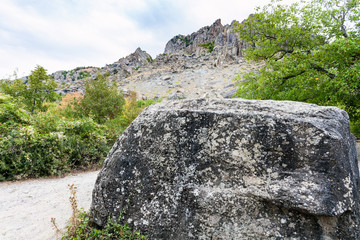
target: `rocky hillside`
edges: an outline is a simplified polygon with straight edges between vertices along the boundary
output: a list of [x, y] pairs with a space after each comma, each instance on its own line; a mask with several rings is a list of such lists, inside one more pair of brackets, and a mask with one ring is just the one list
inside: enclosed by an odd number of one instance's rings
[[201, 97], [205, 95], [209, 97], [222, 97], [227, 98], [232, 96], [235, 91], [233, 79], [237, 71], [241, 70], [245, 72], [257, 67], [254, 63], [247, 62], [243, 57], [243, 51], [247, 46], [247, 44], [239, 40], [238, 36], [233, 32], [233, 24], [229, 25], [222, 25], [220, 18], [210, 26], [206, 26], [195, 32], [189, 35], [178, 35], [174, 37], [166, 44], [164, 53], [159, 55], [154, 59], [147, 53], [139, 48], [133, 53], [113, 63], [100, 68], [92, 67], [85, 67], [79, 68], [69, 71], [58, 71], [53, 74], [54, 79], [59, 85], [58, 92], [64, 94], [71, 92], [84, 92], [84, 79], [88, 77], [94, 78], [99, 71], [102, 74], [109, 73], [111, 79], [118, 82], [118, 86], [126, 92], [131, 91], [137, 92], [139, 98], [159, 98], [178, 99], [194, 97]]

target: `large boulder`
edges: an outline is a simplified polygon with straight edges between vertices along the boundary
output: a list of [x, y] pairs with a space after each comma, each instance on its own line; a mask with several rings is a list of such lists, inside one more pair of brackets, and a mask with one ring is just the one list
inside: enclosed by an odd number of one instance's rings
[[95, 184], [91, 209], [95, 223], [100, 226], [104, 225], [108, 217], [118, 218], [122, 214], [124, 222], [148, 235], [150, 239], [337, 239], [360, 239], [359, 226], [359, 171], [357, 167], [355, 141], [349, 130], [348, 116], [346, 112], [334, 107], [320, 107], [316, 105], [295, 102], [267, 101], [198, 99], [159, 103], [147, 108], [118, 139], [109, 154]]

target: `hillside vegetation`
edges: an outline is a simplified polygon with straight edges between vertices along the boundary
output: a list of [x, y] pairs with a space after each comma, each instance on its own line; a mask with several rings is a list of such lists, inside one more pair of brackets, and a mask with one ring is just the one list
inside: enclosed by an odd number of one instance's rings
[[90, 79], [86, 82], [85, 95], [77, 93], [61, 96], [54, 94], [53, 90], [55, 86], [43, 67], [38, 66], [29, 77], [29, 83], [20, 79], [13, 81], [3, 81], [0, 86], [0, 181], [56, 175], [61, 175], [71, 170], [78, 169], [86, 169], [101, 166], [107, 154], [118, 136], [145, 107], [153, 103], [155, 101], [136, 101], [136, 95], [133, 93], [125, 99], [122, 93], [112, 86], [103, 75], [98, 75], [96, 80]]
[[244, 98], [259, 99], [292, 100], [331, 106], [336, 106], [346, 110], [349, 114], [352, 132], [360, 138], [360, 0], [310, 0], [288, 5], [282, 5], [280, 1], [274, 1], [270, 4], [258, 9], [256, 13], [240, 24], [235, 29], [242, 40], [249, 42], [251, 46], [246, 49], [246, 58], [257, 61], [264, 61], [265, 65], [259, 70], [245, 74], [239, 73], [237, 79], [245, 79], [240, 85], [236, 96]]

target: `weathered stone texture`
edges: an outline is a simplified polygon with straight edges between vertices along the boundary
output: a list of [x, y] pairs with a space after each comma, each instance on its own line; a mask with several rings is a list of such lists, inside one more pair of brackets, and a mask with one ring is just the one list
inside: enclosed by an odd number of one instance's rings
[[167, 54], [179, 53], [184, 52], [190, 54], [194, 54], [198, 56], [206, 54], [208, 50], [198, 45], [210, 42], [214, 42], [214, 50], [213, 55], [217, 56], [221, 62], [228, 61], [237, 57], [242, 56], [244, 49], [248, 47], [248, 44], [240, 40], [236, 33], [233, 32], [234, 28], [234, 21], [229, 25], [222, 25], [221, 20], [217, 19], [211, 26], [207, 26], [200, 29], [198, 31], [186, 36], [182, 35], [178, 35], [169, 40], [165, 48], [164, 53]]
[[91, 210], [96, 224], [103, 226], [108, 216], [117, 218], [123, 210], [124, 221], [148, 234], [150, 239], [333, 239], [360, 239], [359, 230], [359, 172], [356, 159], [355, 139], [349, 132], [348, 114], [334, 107], [321, 107], [314, 105], [295, 102], [198, 99], [160, 103], [147, 108], [118, 139], [109, 154], [95, 184]]

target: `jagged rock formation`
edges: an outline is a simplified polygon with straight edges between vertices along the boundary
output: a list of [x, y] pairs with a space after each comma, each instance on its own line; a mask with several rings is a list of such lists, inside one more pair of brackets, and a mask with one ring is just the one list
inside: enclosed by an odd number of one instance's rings
[[62, 94], [64, 95], [68, 93], [79, 92], [83, 93], [84, 87], [84, 80], [89, 77], [94, 78], [95, 78], [97, 73], [101, 70], [100, 69], [95, 67], [79, 67], [69, 71], [58, 71], [52, 74], [51, 75], [59, 86], [56, 91], [57, 93]]
[[210, 26], [203, 27], [198, 31], [186, 36], [182, 35], [178, 35], [171, 39], [166, 45], [165, 50], [165, 54], [177, 53], [184, 52], [190, 54], [194, 54], [197, 56], [207, 53], [209, 49], [204, 48], [201, 44], [213, 43], [214, 49], [219, 54], [224, 55], [228, 57], [237, 57], [242, 56], [242, 49], [247, 47], [247, 45], [241, 42], [238, 37], [233, 31], [235, 21], [230, 25], [222, 26], [220, 18], [216, 21]]
[[123, 79], [129, 76], [141, 66], [145, 66], [151, 62], [152, 60], [151, 56], [140, 48], [137, 48], [134, 53], [131, 54], [126, 57], [121, 58], [117, 61], [102, 68], [88, 67], [79, 67], [70, 71], [58, 71], [52, 74], [52, 76], [56, 82], [60, 85], [56, 92], [63, 94], [71, 92], [83, 92], [84, 88], [84, 84], [83, 80], [88, 77], [90, 77], [95, 79], [98, 72], [102, 74], [108, 73], [108, 74], [117, 76], [117, 78]]
[[350, 133], [347, 113], [335, 107], [320, 107], [316, 105], [295, 102], [198, 99], [168, 102], [152, 105], [143, 112], [118, 139], [109, 154], [95, 184], [91, 210], [96, 224], [103, 226], [108, 217], [118, 217], [122, 213], [125, 222], [149, 235], [149, 239], [341, 239], [360, 239], [359, 182], [359, 173], [356, 160], [355, 139]]
[[106, 71], [108, 71], [113, 74], [120, 74], [120, 76], [126, 77], [130, 75], [135, 71], [141, 66], [145, 66], [149, 64], [152, 60], [152, 57], [147, 53], [139, 48], [137, 48], [135, 52], [124, 58], [122, 58], [112, 64], [107, 65], [101, 70]]
[[[139, 48], [132, 54], [113, 63], [101, 68], [79, 68], [69, 71], [59, 71], [53, 74], [55, 81], [59, 83], [58, 92], [64, 94], [71, 92], [84, 92], [84, 86], [83, 81], [85, 77], [90, 77], [95, 78], [97, 71], [103, 74], [107, 71], [110, 75], [110, 79], [118, 82], [118, 87], [126, 91], [129, 90], [137, 92], [139, 97], [146, 98], [168, 98], [172, 99], [177, 98], [187, 98], [204, 96], [231, 97], [235, 91], [235, 87], [232, 80], [235, 76], [235, 72], [242, 68], [245, 72], [251, 70], [255, 64], [245, 61], [242, 57], [242, 50], [248, 46], [239, 40], [238, 36], [232, 32], [234, 24], [222, 26], [221, 20], [218, 20], [209, 27], [203, 27], [198, 31], [187, 36], [179, 35], [170, 40], [167, 44], [165, 49], [165, 53], [158, 56], [153, 60], [149, 54]], [[210, 49], [200, 45], [206, 43], [212, 44]]]
[[220, 19], [210, 26], [211, 27], [207, 26], [202, 28], [196, 32], [186, 36], [182, 35], [178, 35], [172, 38], [166, 45], [164, 53], [167, 54], [183, 52], [190, 54], [194, 53], [198, 56], [207, 52], [207, 49], [199, 46], [201, 44], [210, 42], [215, 41], [216, 37], [223, 31], [223, 26]]

